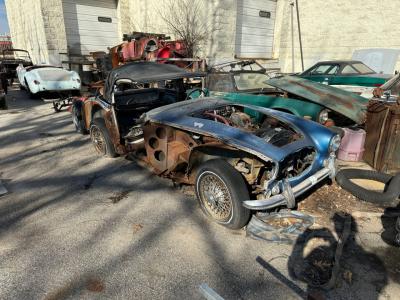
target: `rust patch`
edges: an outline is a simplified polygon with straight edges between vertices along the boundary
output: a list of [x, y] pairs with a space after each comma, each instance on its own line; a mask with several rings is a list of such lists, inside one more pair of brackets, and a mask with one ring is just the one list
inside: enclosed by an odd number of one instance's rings
[[105, 289], [105, 284], [101, 281], [100, 280], [91, 278], [92, 279], [88, 279], [86, 283], [86, 289], [92, 292], [94, 292], [99, 293], [104, 291]]

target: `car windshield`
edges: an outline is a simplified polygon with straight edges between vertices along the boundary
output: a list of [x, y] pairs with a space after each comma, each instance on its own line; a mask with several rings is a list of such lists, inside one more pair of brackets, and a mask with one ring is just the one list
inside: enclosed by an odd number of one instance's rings
[[361, 74], [372, 74], [377, 73], [370, 68], [364, 64], [362, 63], [355, 63], [351, 65]]
[[271, 78], [268, 75], [260, 73], [239, 73], [241, 74], [234, 75], [236, 86], [238, 90], [250, 90], [268, 88], [273, 88], [264, 82]]

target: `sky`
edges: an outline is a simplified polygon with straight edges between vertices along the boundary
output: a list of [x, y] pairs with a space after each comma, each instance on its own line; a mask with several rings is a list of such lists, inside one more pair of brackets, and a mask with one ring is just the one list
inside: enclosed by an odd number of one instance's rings
[[9, 33], [9, 28], [6, 14], [6, 10], [4, 2], [4, 0], [0, 0], [0, 34]]

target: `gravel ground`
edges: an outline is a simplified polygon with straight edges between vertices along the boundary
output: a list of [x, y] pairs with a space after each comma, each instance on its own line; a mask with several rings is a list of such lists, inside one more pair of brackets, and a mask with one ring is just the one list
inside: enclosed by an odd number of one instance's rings
[[[68, 112], [54, 113], [51, 104], [29, 99], [26, 93], [14, 89], [8, 96], [9, 111], [0, 111], [0, 178], [10, 192], [0, 198], [0, 299], [145, 299], [152, 298], [175, 299], [205, 299], [199, 292], [199, 285], [205, 283], [226, 299], [292, 299], [305, 298], [311, 289], [303, 281], [289, 279], [288, 258], [293, 257], [293, 246], [276, 244], [253, 240], [245, 236], [245, 231], [230, 231], [204, 218], [193, 196], [173, 188], [170, 181], [153, 176], [150, 172], [124, 157], [113, 159], [102, 158], [95, 155], [88, 137], [75, 133]], [[352, 235], [346, 246], [337, 288], [328, 292], [312, 292], [315, 298], [326, 297], [334, 299], [357, 298], [369, 299], [388, 298], [396, 299], [400, 293], [399, 269], [394, 268], [399, 261], [398, 250], [382, 241], [380, 229]], [[383, 261], [383, 257], [390, 257], [390, 261]], [[383, 227], [378, 221], [375, 226]]]

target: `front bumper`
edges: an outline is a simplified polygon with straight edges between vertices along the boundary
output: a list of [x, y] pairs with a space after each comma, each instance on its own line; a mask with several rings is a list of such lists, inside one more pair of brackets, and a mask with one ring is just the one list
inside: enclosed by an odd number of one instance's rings
[[283, 180], [282, 184], [283, 188], [283, 192], [277, 195], [272, 196], [266, 199], [256, 200], [248, 200], [243, 202], [243, 205], [247, 208], [253, 210], [265, 210], [280, 206], [286, 206], [289, 208], [293, 208], [295, 205], [295, 198], [299, 196], [323, 180], [328, 177], [333, 178], [335, 177], [336, 173], [335, 157], [331, 156], [326, 162], [325, 167], [318, 171], [314, 174], [292, 188], [287, 180]]

